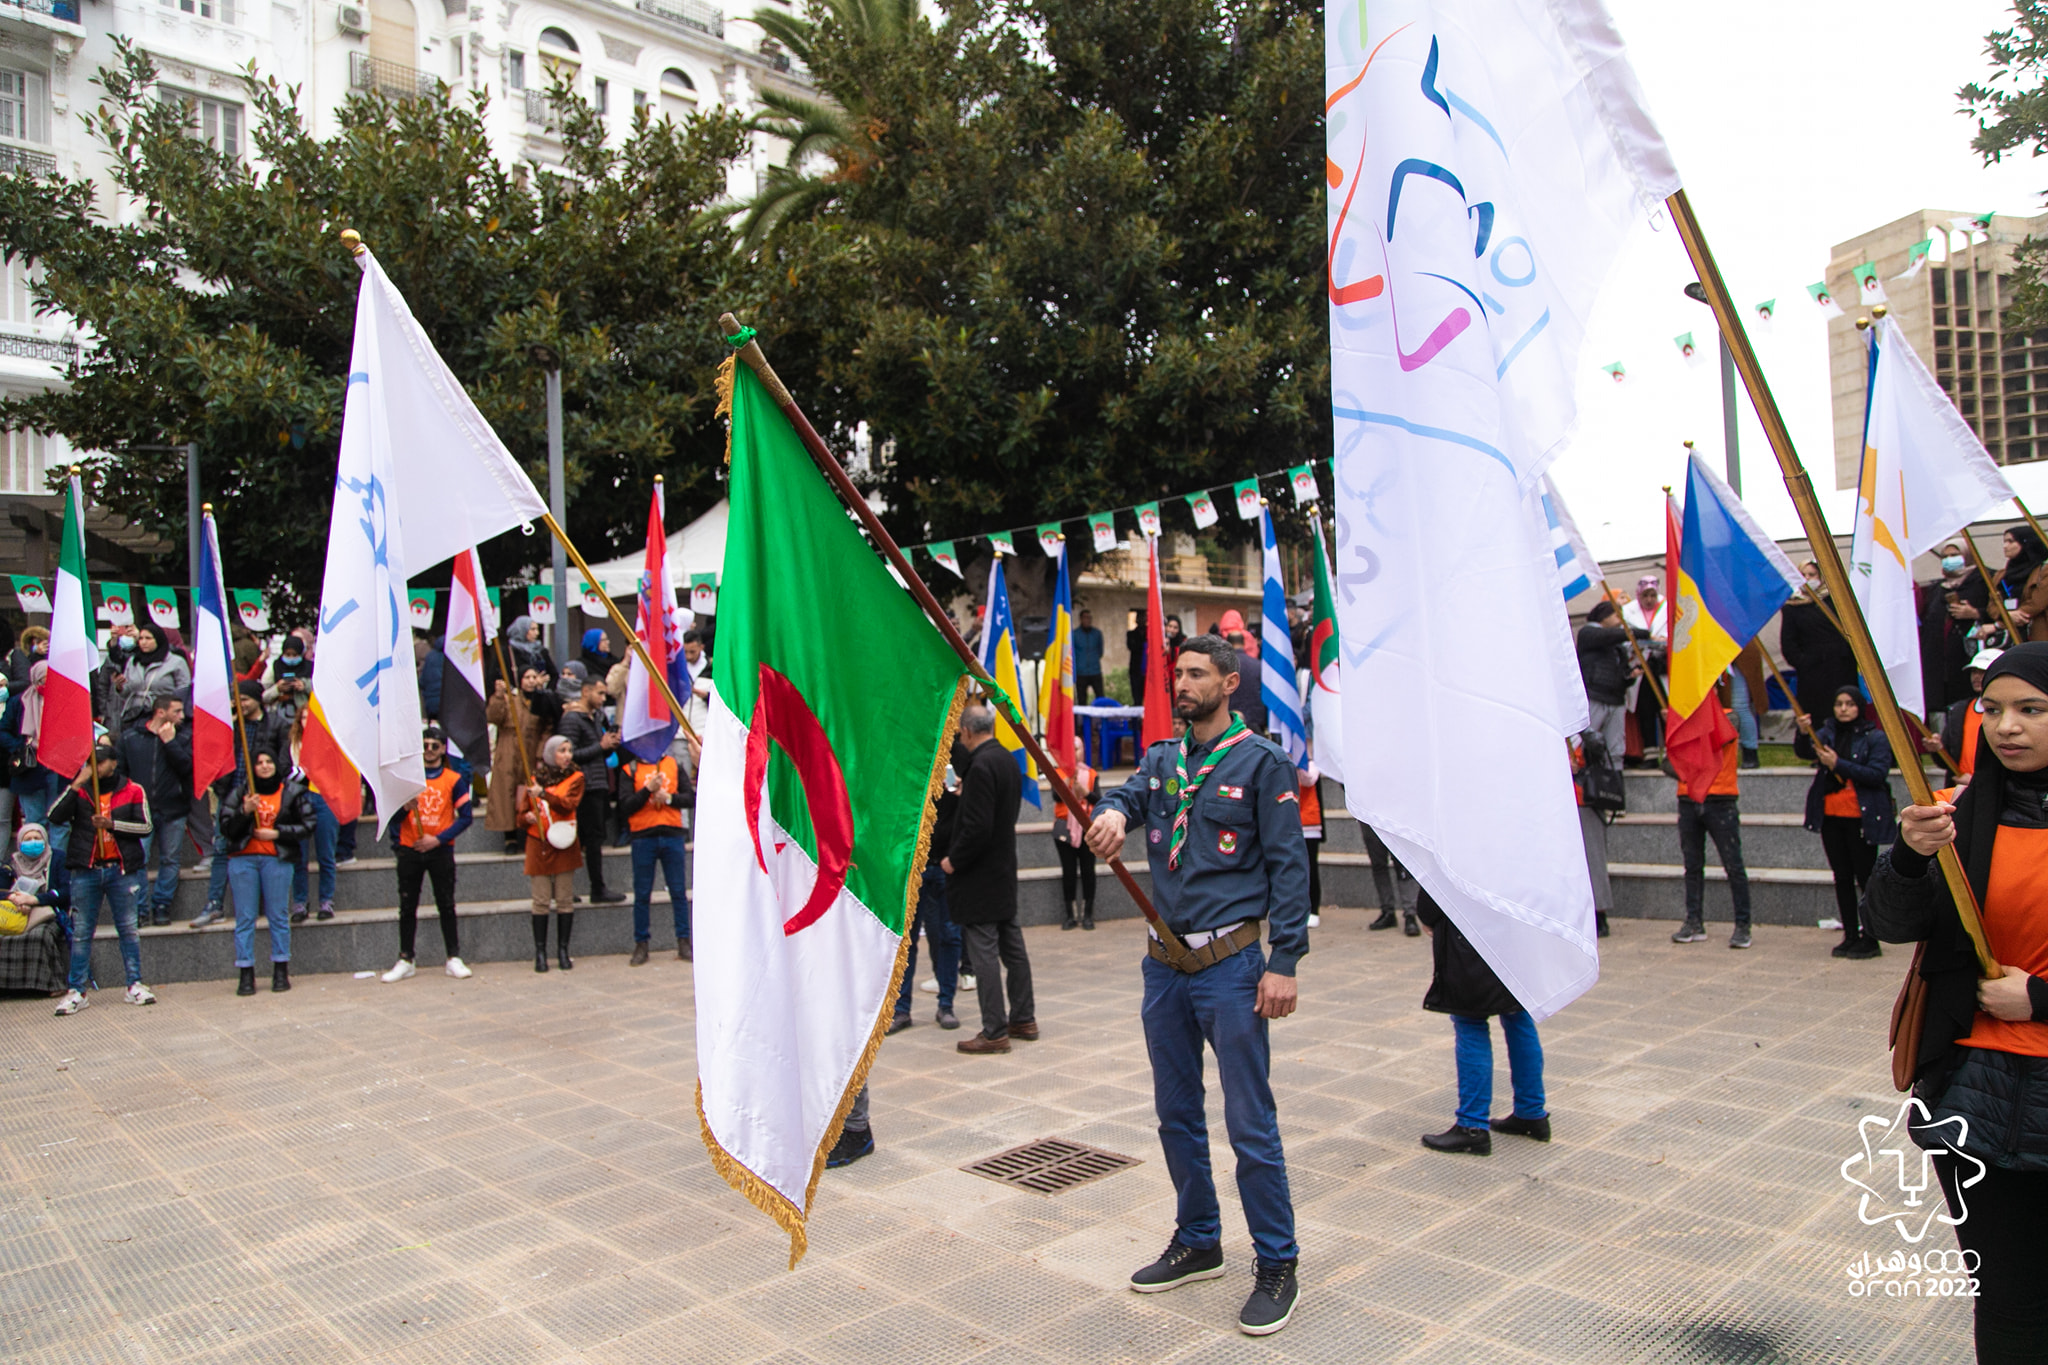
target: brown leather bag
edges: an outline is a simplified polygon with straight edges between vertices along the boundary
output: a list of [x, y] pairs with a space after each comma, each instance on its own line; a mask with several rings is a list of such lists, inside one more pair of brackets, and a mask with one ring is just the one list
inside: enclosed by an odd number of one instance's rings
[[1925, 948], [1924, 942], [1916, 946], [1907, 977], [1901, 987], [1892, 1012], [1889, 1040], [1892, 1056], [1892, 1078], [1896, 1089], [1902, 1092], [1911, 1090], [1914, 1083], [1927, 1004], [1927, 985], [1920, 972]]

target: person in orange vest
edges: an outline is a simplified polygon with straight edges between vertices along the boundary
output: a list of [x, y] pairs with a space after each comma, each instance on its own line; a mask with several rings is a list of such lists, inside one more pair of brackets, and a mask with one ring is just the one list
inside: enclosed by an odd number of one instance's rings
[[1844, 939], [1833, 950], [1833, 956], [1865, 960], [1882, 955], [1877, 939], [1859, 927], [1859, 904], [1874, 869], [1880, 848], [1895, 839], [1894, 803], [1888, 780], [1894, 754], [1857, 686], [1839, 687], [1833, 701], [1833, 715], [1816, 729], [1810, 716], [1797, 716], [1801, 729], [1810, 733], [1816, 753], [1815, 777], [1807, 796], [1803, 823], [1806, 830], [1820, 834], [1833, 879]]
[[1974, 773], [1978, 738], [1983, 714], [1982, 694], [1986, 672], [2004, 651], [1994, 648], [1979, 650], [1970, 662], [1966, 671], [1973, 696], [1956, 702], [1948, 709], [1941, 731], [1939, 745], [1956, 761], [1961, 775]]
[[1685, 920], [1671, 936], [1672, 942], [1682, 944], [1704, 941], [1703, 911], [1704, 891], [1704, 845], [1710, 835], [1730, 885], [1734, 922], [1729, 948], [1746, 949], [1752, 946], [1751, 894], [1741, 849], [1738, 766], [1740, 741], [1733, 734], [1721, 752], [1721, 766], [1704, 802], [1695, 802], [1682, 790], [1677, 794], [1678, 828], [1684, 872]]
[[628, 965], [639, 966], [648, 961], [651, 932], [651, 904], [656, 868], [660, 868], [671, 902], [678, 960], [693, 961], [687, 882], [685, 810], [692, 798], [687, 779], [673, 754], [665, 753], [657, 762], [643, 762], [627, 754], [618, 772], [627, 790], [616, 806], [630, 830], [634, 893], [633, 908], [634, 945]]
[[[1064, 911], [1062, 930], [1093, 930], [1096, 887], [1096, 859], [1086, 846], [1078, 812], [1070, 812], [1063, 802], [1054, 802], [1052, 835], [1060, 862]], [[1099, 774], [1084, 762], [1084, 742], [1076, 736], [1069, 761], [1059, 769], [1078, 796], [1092, 807], [1100, 799]]]
[[419, 902], [423, 881], [431, 880], [446, 957], [444, 972], [452, 978], [467, 979], [473, 974], [460, 957], [455, 900], [456, 868], [454, 842], [472, 823], [473, 803], [469, 776], [447, 761], [446, 736], [438, 725], [425, 726], [422, 737], [425, 786], [397, 812], [388, 826], [398, 879], [400, 956], [394, 966], [380, 978], [390, 984], [415, 976], [414, 964]]
[[549, 909], [553, 908], [557, 922], [558, 963], [563, 970], [574, 969], [569, 950], [574, 914], [573, 873], [583, 865], [582, 845], [575, 826], [587, 779], [575, 761], [573, 744], [566, 736], [554, 735], [543, 741], [531, 783], [518, 792], [519, 821], [528, 833], [523, 865], [531, 884], [535, 972], [549, 971], [546, 952]]

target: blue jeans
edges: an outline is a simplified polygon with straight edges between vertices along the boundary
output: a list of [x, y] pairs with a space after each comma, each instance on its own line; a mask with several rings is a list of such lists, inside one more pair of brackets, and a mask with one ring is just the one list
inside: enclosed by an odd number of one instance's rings
[[[1486, 1130], [1491, 1118], [1494, 1060], [1487, 1018], [1453, 1015], [1458, 1083], [1458, 1104], [1455, 1121], [1458, 1126]], [[1547, 1117], [1543, 1078], [1543, 1054], [1535, 1023], [1525, 1010], [1499, 1016], [1510, 1062], [1514, 1117], [1528, 1119]]]
[[657, 864], [671, 899], [675, 934], [679, 943], [691, 938], [686, 861], [686, 834], [680, 828], [634, 834], [631, 841], [631, 858], [634, 890], [633, 911], [633, 930], [636, 943], [647, 943], [651, 937], [651, 901]]
[[151, 899], [154, 908], [168, 910], [175, 898], [187, 821], [186, 816], [173, 819], [157, 819], [152, 833], [144, 839], [144, 863], [139, 885], [146, 889], [151, 887], [151, 867], [156, 868]]
[[272, 963], [289, 963], [291, 929], [288, 910], [292, 866], [286, 861], [273, 855], [257, 854], [220, 859], [227, 863], [235, 905], [234, 942], [237, 968], [254, 967], [253, 933], [259, 907], [269, 926]]
[[923, 874], [904, 972], [894, 1012], [906, 1016], [910, 1013], [917, 972], [917, 934], [922, 929], [927, 941], [938, 988], [938, 1009], [948, 1011], [953, 1009], [962, 950], [960, 930], [951, 919], [946, 893], [946, 880], [944, 872], [928, 867]]
[[319, 868], [319, 901], [324, 904], [332, 901], [335, 895], [336, 873], [336, 845], [340, 825], [329, 806], [318, 793], [308, 793], [316, 817], [312, 840], [299, 840], [292, 870], [291, 900], [296, 905], [306, 905], [309, 879], [306, 859], [308, 842], [312, 844]]
[[1154, 1078], [1155, 1104], [1164, 1156], [1177, 1193], [1177, 1240], [1194, 1249], [1208, 1249], [1220, 1245], [1220, 1214], [1210, 1160], [1205, 1101], [1203, 1048], [1205, 1041], [1216, 1055], [1241, 1204], [1260, 1262], [1292, 1261], [1298, 1254], [1286, 1167], [1271, 1086], [1267, 1021], [1254, 1013], [1258, 982], [1265, 969], [1265, 956], [1256, 944], [1192, 976], [1149, 957], [1144, 960], [1142, 1018]]
[[216, 819], [216, 832], [213, 844], [206, 905], [210, 908], [224, 905], [229, 887], [229, 871], [228, 842], [219, 833]]
[[118, 864], [108, 864], [72, 874], [71, 884], [73, 901], [72, 949], [68, 984], [72, 990], [83, 990], [91, 976], [91, 953], [103, 894], [111, 906], [128, 986], [141, 981], [141, 969], [136, 909], [138, 880], [123, 871]]
[[1756, 750], [1759, 745], [1758, 721], [1749, 692], [1747, 677], [1738, 669], [1731, 669], [1728, 675], [1731, 681], [1732, 704], [1740, 747], [1745, 750]]

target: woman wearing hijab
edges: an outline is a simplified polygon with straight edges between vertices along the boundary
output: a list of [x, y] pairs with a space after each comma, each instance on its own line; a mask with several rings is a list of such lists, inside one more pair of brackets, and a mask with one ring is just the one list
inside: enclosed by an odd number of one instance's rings
[[[1861, 960], [1881, 956], [1879, 942], [1859, 925], [1857, 907], [1877, 860], [1879, 848], [1896, 838], [1894, 806], [1888, 775], [1894, 759], [1889, 745], [1856, 686], [1839, 687], [1833, 699], [1832, 715], [1812, 734], [1816, 771], [1806, 799], [1804, 828], [1820, 835], [1832, 873], [1844, 939], [1832, 951], [1834, 956]], [[1813, 730], [1811, 717], [1798, 716], [1802, 730]]]
[[580, 658], [589, 676], [603, 678], [621, 661], [606, 647], [608, 640], [606, 633], [602, 628], [592, 627], [585, 630], [582, 636]]
[[65, 993], [70, 951], [63, 920], [56, 912], [57, 899], [51, 884], [53, 854], [45, 826], [30, 821], [21, 825], [16, 850], [3, 872], [8, 888], [0, 905], [0, 990], [41, 992], [54, 997]]
[[234, 933], [240, 997], [256, 994], [252, 936], [259, 908], [268, 925], [272, 951], [272, 992], [291, 990], [289, 974], [291, 922], [288, 912], [293, 867], [299, 842], [312, 836], [316, 819], [303, 782], [290, 779], [273, 747], [255, 747], [246, 782], [240, 773], [221, 806], [219, 830], [226, 847], [236, 919]]
[[[1962, 1249], [1974, 1253], [1976, 1343], [1979, 1362], [2041, 1362], [2048, 1339], [2048, 1298], [2039, 1291], [2048, 1263], [2041, 1230], [2048, 1225], [2048, 906], [2048, 643], [2026, 643], [2006, 652], [1988, 668], [1975, 774], [1957, 799], [1905, 810], [1897, 843], [1879, 861], [1864, 908], [1866, 923], [1885, 942], [1922, 944], [1919, 973], [1927, 988], [1913, 1093], [1926, 1112], [1911, 1136], [1932, 1154]], [[1953, 842], [1981, 910], [1984, 935], [2002, 975], [1980, 981], [1973, 947], [1933, 856]]]
[[[24, 821], [45, 825], [48, 811], [62, 793], [65, 784], [61, 776], [38, 761], [38, 749], [44, 705], [44, 691], [48, 670], [46, 637], [36, 645], [39, 652], [29, 674], [29, 686], [7, 708], [14, 721], [14, 737], [18, 738], [11, 789]], [[68, 883], [66, 860], [70, 827], [62, 823], [49, 832], [55, 860], [56, 889], [61, 900]]]
[[[548, 918], [551, 907], [557, 918], [558, 964], [565, 971], [574, 967], [568, 950], [573, 926], [574, 874], [583, 864], [581, 842], [574, 832], [574, 824], [585, 786], [584, 774], [575, 762], [573, 743], [562, 735], [552, 735], [543, 743], [532, 784], [520, 789], [518, 810], [527, 837], [524, 866], [531, 883], [536, 973], [549, 971], [546, 953]], [[570, 832], [564, 847], [549, 837], [550, 829], [566, 822]]]
[[2030, 526], [2020, 525], [2009, 529], [2004, 533], [2002, 547], [2006, 561], [1996, 580], [2001, 593], [2009, 604], [2016, 604], [2022, 597], [2027, 580], [2035, 568], [2048, 561], [2048, 550]]
[[552, 689], [545, 673], [537, 669], [527, 669], [519, 676], [516, 696], [501, 678], [494, 681], [492, 696], [486, 704], [486, 719], [495, 729], [491, 771], [498, 779], [486, 804], [484, 826], [504, 836], [503, 853], [515, 855], [524, 851], [525, 835], [518, 815], [515, 779], [528, 773], [537, 760], [541, 739], [552, 732], [562, 713], [562, 703]]
[[545, 674], [552, 684], [559, 676], [559, 670], [545, 643], [542, 629], [527, 615], [520, 615], [513, 619], [506, 633], [506, 641], [512, 653], [512, 662], [515, 669], [522, 673], [528, 669], [537, 669]]
[[192, 680], [190, 668], [185, 659], [173, 651], [154, 625], [142, 625], [134, 632], [135, 648], [125, 663], [121, 686], [121, 730], [125, 730], [137, 722], [148, 717], [158, 697], [188, 691]]

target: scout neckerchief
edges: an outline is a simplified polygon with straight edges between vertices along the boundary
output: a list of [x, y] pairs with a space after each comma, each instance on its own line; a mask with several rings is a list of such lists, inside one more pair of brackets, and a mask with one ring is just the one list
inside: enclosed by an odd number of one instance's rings
[[1178, 870], [1188, 830], [1188, 818], [1196, 798], [1207, 778], [1227, 751], [1252, 735], [1241, 714], [1232, 713], [1232, 722], [1219, 738], [1192, 778], [1188, 776], [1187, 765], [1192, 728], [1184, 736], [1177, 753], [1176, 772], [1179, 788], [1178, 801], [1169, 848], [1169, 869]]

